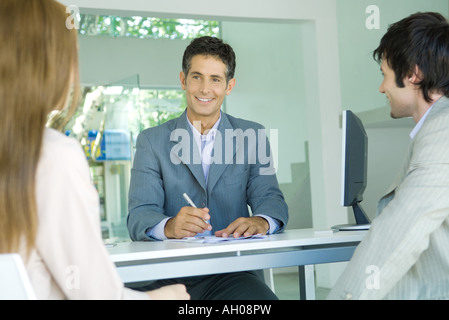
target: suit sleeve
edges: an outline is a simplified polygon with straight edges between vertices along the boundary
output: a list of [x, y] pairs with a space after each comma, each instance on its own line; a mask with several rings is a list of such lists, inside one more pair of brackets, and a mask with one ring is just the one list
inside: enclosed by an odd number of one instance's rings
[[[440, 227], [449, 214], [449, 171], [446, 164], [418, 164], [414, 163], [410, 168], [401, 184], [393, 193], [382, 199], [380, 204], [384, 201], [388, 202], [378, 217], [373, 221], [371, 229], [358, 247], [353, 257], [335, 286], [330, 293], [329, 299], [383, 299], [417, 261], [422, 253], [428, 248], [431, 234]], [[422, 152], [431, 152], [428, 148], [423, 148]]]
[[127, 225], [131, 239], [135, 241], [149, 240], [153, 240], [146, 232], [168, 217], [164, 215], [163, 205], [165, 200], [164, 190], [160, 170], [160, 166], [145, 132], [142, 132], [138, 137], [136, 145], [136, 150], [133, 167], [131, 173], [131, 177], [129, 195], [129, 202], [128, 206], [129, 210]]

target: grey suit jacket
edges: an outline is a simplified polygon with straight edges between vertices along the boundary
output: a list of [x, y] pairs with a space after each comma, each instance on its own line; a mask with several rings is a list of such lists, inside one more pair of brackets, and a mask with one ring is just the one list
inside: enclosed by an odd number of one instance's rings
[[352, 259], [328, 297], [334, 299], [449, 299], [449, 98], [443, 97], [434, 104], [420, 130], [412, 141], [404, 166], [385, 196], [379, 201], [378, 210], [379, 215], [373, 221], [371, 229], [358, 247]]
[[[269, 150], [268, 139], [258, 139], [258, 132], [264, 128], [257, 123], [235, 118], [223, 112], [214, 146], [214, 163], [210, 167], [207, 185], [204, 176], [198, 148], [195, 143], [185, 112], [180, 117], [157, 127], [146, 129], [138, 136], [136, 153], [131, 174], [129, 197], [129, 211], [127, 225], [132, 240], [152, 240], [146, 233], [164, 219], [176, 216], [181, 208], [188, 205], [182, 195], [186, 192], [197, 206], [209, 208], [213, 232], [225, 228], [238, 217], [249, 217], [248, 204], [254, 214], [263, 214], [279, 220], [281, 232], [288, 222], [288, 209], [278, 185], [275, 173], [267, 174], [262, 163], [257, 155], [261, 146]], [[257, 141], [243, 147], [237, 138], [227, 141], [236, 132], [254, 133]], [[258, 161], [253, 161], [255, 154]]]

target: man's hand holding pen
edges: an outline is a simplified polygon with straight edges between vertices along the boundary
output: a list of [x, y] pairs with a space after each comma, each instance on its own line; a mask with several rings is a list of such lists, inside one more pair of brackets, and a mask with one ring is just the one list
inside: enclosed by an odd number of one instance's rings
[[[178, 239], [186, 237], [193, 237], [200, 233], [204, 233], [206, 230], [211, 232], [212, 228], [209, 222], [210, 221], [209, 208], [197, 208], [195, 204], [188, 195], [184, 192], [183, 197], [191, 207], [182, 207], [177, 216], [168, 220], [165, 226], [165, 234], [168, 239]], [[235, 239], [241, 236], [247, 237], [257, 234], [266, 234], [269, 229], [269, 225], [268, 221], [261, 217], [256, 216], [254, 217], [242, 217], [235, 220], [226, 228], [215, 232], [215, 236], [227, 238], [232, 234]]]
[[191, 237], [195, 236], [199, 233], [203, 233], [207, 230], [212, 230], [212, 226], [206, 221], [210, 220], [209, 209], [207, 208], [198, 208], [186, 206], [188, 207], [182, 207], [177, 216], [168, 220], [165, 226], [165, 235], [170, 239], [178, 239], [186, 237]]

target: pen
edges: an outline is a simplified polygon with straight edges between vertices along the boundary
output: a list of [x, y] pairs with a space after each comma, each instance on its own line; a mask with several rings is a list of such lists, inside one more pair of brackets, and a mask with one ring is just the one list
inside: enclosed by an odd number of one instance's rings
[[[195, 208], [197, 208], [197, 207], [194, 203], [186, 193], [183, 193], [184, 200], [185, 199], [188, 203], [189, 205]], [[209, 222], [203, 219], [203, 221], [209, 224]]]
[[186, 193], [184, 193], [183, 196], [190, 206], [193, 206], [191, 207], [197, 208], [195, 204], [194, 203]]

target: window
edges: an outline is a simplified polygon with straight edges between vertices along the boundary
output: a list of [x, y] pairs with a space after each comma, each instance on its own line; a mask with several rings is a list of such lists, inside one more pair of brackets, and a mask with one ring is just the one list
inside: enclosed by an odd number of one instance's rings
[[184, 91], [180, 90], [144, 90], [140, 89], [140, 121], [141, 129], [157, 126], [169, 120], [179, 117], [186, 108], [186, 104]]
[[79, 32], [81, 35], [94, 36], [128, 37], [137, 38], [166, 39], [192, 39], [201, 36], [218, 36], [220, 30], [218, 21], [197, 20], [187, 19], [164, 19], [152, 17], [139, 17], [141, 16], [125, 17], [82, 14], [80, 17], [80, 27]]

